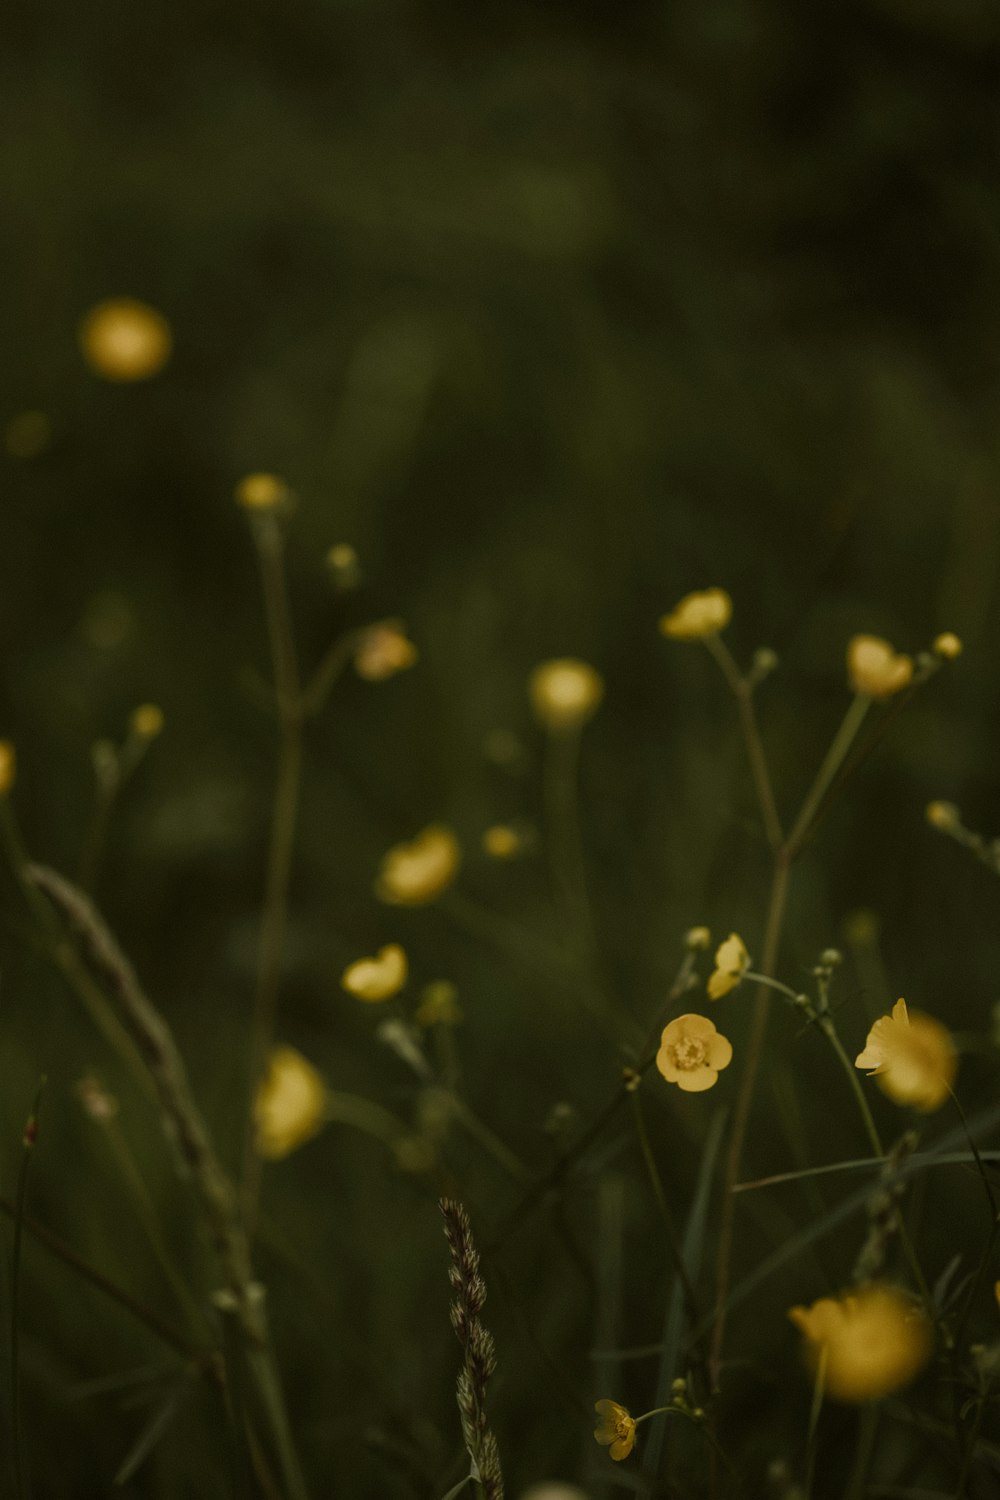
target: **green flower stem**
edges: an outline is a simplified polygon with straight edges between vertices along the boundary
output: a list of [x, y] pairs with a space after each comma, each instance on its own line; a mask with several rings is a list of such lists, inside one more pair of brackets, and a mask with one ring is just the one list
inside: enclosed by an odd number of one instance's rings
[[680, 1242], [670, 1213], [660, 1175], [652, 1150], [638, 1092], [633, 1090], [629, 1096], [637, 1135], [651, 1185], [665, 1228], [669, 1255], [683, 1291], [692, 1325], [697, 1324], [701, 1317], [696, 1294], [686, 1267]]
[[704, 643], [720, 667], [736, 700], [748, 758], [767, 839], [772, 852], [777, 852], [785, 841], [761, 738], [753, 700], [754, 687], [750, 680], [741, 674], [731, 653], [718, 633], [704, 637]]
[[653, 1409], [634, 1419], [635, 1426], [637, 1427], [654, 1416], [664, 1414], [683, 1415], [682, 1410], [672, 1403], [671, 1405]]
[[871, 704], [871, 699], [858, 693], [853, 699], [819, 769], [818, 773], [797, 817], [787, 840], [786, 848], [789, 859], [794, 859], [805, 841], [821, 803], [832, 784], [854, 742]]

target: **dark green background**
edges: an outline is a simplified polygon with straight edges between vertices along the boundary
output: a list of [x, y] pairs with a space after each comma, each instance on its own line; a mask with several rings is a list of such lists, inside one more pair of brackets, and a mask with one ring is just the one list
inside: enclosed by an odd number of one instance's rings
[[[382, 3], [7, 5], [0, 73], [3, 201], [0, 416], [43, 409], [54, 427], [46, 452], [2, 462], [2, 722], [21, 759], [15, 806], [34, 854], [72, 872], [91, 815], [90, 745], [151, 698], [168, 725], [118, 810], [100, 895], [107, 914], [172, 1023], [228, 1160], [235, 1157], [275, 738], [249, 684], [268, 658], [252, 548], [232, 487], [248, 469], [282, 472], [298, 494], [288, 553], [297, 629], [307, 663], [347, 624], [401, 615], [422, 651], [418, 668], [380, 687], [347, 678], [310, 737], [280, 1030], [341, 1087], [412, 1113], [412, 1077], [372, 1039], [373, 1016], [338, 991], [343, 964], [393, 937], [407, 944], [416, 980], [453, 977], [467, 1013], [461, 1037], [470, 1099], [535, 1171], [549, 1160], [543, 1122], [559, 1099], [589, 1118], [616, 1080], [619, 1058], [585, 1015], [438, 911], [388, 913], [370, 895], [380, 852], [435, 819], [453, 823], [466, 849], [465, 894], [542, 934], [552, 925], [544, 858], [495, 867], [476, 851], [486, 824], [540, 813], [540, 748], [524, 686], [539, 659], [579, 654], [604, 673], [607, 700], [585, 739], [582, 806], [603, 957], [622, 1010], [647, 1026], [678, 963], [680, 934], [695, 921], [758, 945], [769, 876], [731, 703], [704, 651], [660, 638], [656, 618], [689, 589], [718, 583], [735, 599], [729, 642], [743, 661], [762, 643], [782, 657], [760, 703], [782, 809], [793, 812], [844, 709], [843, 646], [863, 629], [918, 651], [943, 627], [963, 635], [966, 654], [916, 700], [826, 824], [796, 879], [782, 969], [791, 984], [857, 907], [879, 914], [886, 981], [846, 970], [840, 994], [847, 1050], [897, 993], [963, 1032], [987, 1033], [998, 986], [997, 881], [924, 825], [924, 803], [945, 796], [990, 833], [997, 820], [1000, 329], [999, 20], [988, 0], [628, 4]], [[433, 1185], [400, 1175], [376, 1143], [335, 1127], [265, 1178], [272, 1233], [262, 1257], [293, 1408], [317, 1495], [434, 1497], [456, 1479], [455, 1346]], [[508, 1251], [489, 1304], [502, 1355], [493, 1411], [513, 1493], [541, 1476], [607, 1474], [584, 1404], [608, 1393], [643, 1409], [656, 1369], [632, 1364], [612, 1391], [593, 1377], [595, 1226], [608, 1175], [626, 1184], [620, 1343], [658, 1338], [665, 1279], [653, 1208], [624, 1119], [569, 1205], [575, 1260], [543, 1214]], [[9, 888], [0, 1002], [2, 1171], [8, 1194], [36, 1075], [50, 1076], [32, 1191], [35, 1212], [110, 1274], [169, 1311], [170, 1300], [71, 1084], [92, 1065], [122, 1094], [125, 1125], [183, 1263], [210, 1288], [213, 1278], [158, 1132], [60, 986], [25, 948], [23, 913]], [[38, 1496], [102, 1494], [141, 1420], [113, 1395], [65, 1402], [76, 1385], [161, 1356], [97, 1296], [29, 1249], [25, 1313], [25, 1417]], [[788, 1384], [748, 1383], [732, 1421], [751, 1471], [801, 1447], [808, 1397], [783, 1309], [827, 1289], [806, 1261], [734, 1323], [735, 1344]], [[778, 1018], [803, 1120], [795, 1147], [764, 1089], [749, 1164], [764, 1171], [862, 1153], [863, 1139], [834, 1065]], [[171, 320], [177, 348], [163, 374], [134, 388], [102, 384], [81, 361], [75, 329], [91, 304], [116, 294], [145, 298]], [[199, 1391], [183, 1410], [184, 1441], [157, 1453], [126, 1492], [170, 1497], [224, 1492], [213, 1425]], [[648, 1106], [664, 1174], [683, 1214], [693, 1180], [687, 1132], [703, 1133], [713, 1105], [650, 1086]], [[980, 1243], [975, 1182], [932, 1187], [925, 1215], [931, 1265]], [[475, 1149], [456, 1141], [451, 1160], [484, 1240], [513, 1189]], [[324, 551], [344, 539], [359, 548], [367, 582], [347, 599], [331, 590]], [[970, 1112], [995, 1094], [995, 1068], [975, 1055], [962, 1065]], [[513, 766], [491, 764], [483, 740], [502, 727], [524, 745]], [[829, 1285], [849, 1274], [858, 1226], [824, 1260]], [[384, 1453], [379, 1433], [416, 1455], [412, 1473]], [[780, 1202], [797, 1225], [815, 1206], [794, 1194]], [[748, 1269], [768, 1240], [738, 1242]], [[563, 1370], [555, 1382], [527, 1328]]]

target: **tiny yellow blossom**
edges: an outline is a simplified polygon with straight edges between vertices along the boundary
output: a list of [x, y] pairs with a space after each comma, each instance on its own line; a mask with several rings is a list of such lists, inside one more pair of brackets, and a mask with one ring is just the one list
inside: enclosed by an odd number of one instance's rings
[[658, 627], [663, 635], [674, 639], [699, 639], [719, 633], [728, 623], [732, 614], [732, 602], [728, 593], [720, 588], [714, 587], [706, 590], [689, 593], [667, 614], [661, 617]]
[[697, 1014], [686, 1014], [672, 1020], [662, 1032], [661, 1043], [655, 1059], [657, 1069], [668, 1082], [675, 1083], [685, 1092], [700, 1092], [711, 1088], [717, 1081], [719, 1072], [731, 1063], [733, 1052], [730, 1042], [718, 1032], [710, 1019]]
[[368, 957], [357, 960], [346, 968], [341, 978], [343, 988], [364, 1001], [375, 1003], [387, 1000], [399, 992], [406, 982], [408, 970], [407, 958], [404, 950], [399, 944], [390, 944], [382, 947], [374, 958]]
[[172, 336], [169, 324], [160, 312], [142, 301], [119, 297], [98, 303], [83, 319], [79, 332], [80, 346], [85, 359], [95, 373], [107, 380], [122, 383], [144, 380], [156, 374], [168, 360], [172, 347]]
[[516, 830], [508, 825], [493, 825], [485, 830], [482, 836], [482, 846], [485, 852], [494, 859], [505, 860], [513, 858], [521, 851], [522, 843], [520, 836]]
[[952, 660], [958, 657], [963, 649], [963, 643], [960, 637], [951, 631], [938, 634], [932, 643], [932, 649], [934, 653], [946, 660]]
[[960, 815], [959, 810], [955, 804], [945, 801], [933, 801], [927, 804], [925, 811], [925, 816], [928, 823], [939, 830], [946, 832], [952, 831], [960, 825]]
[[450, 980], [436, 980], [427, 984], [422, 991], [421, 1002], [415, 1013], [414, 1018], [418, 1025], [426, 1028], [436, 1024], [455, 1025], [461, 1021], [462, 1014], [458, 1001], [458, 992], [456, 987]]
[[296, 1050], [289, 1046], [279, 1046], [271, 1051], [265, 1076], [257, 1087], [254, 1103], [254, 1117], [256, 1128], [255, 1149], [262, 1158], [273, 1160], [284, 1158], [319, 1132], [326, 1117], [326, 1092], [323, 1080], [314, 1067]]
[[724, 996], [741, 983], [744, 974], [749, 968], [752, 961], [747, 949], [741, 938], [733, 932], [718, 948], [715, 955], [715, 969], [709, 978], [707, 985], [707, 991], [710, 998], [716, 1000]]
[[461, 857], [460, 848], [453, 832], [443, 825], [430, 825], [409, 842], [394, 846], [384, 855], [374, 891], [383, 902], [395, 905], [419, 906], [431, 902], [455, 879]]
[[366, 627], [359, 635], [354, 654], [354, 666], [359, 676], [368, 681], [382, 681], [414, 665], [418, 658], [418, 648], [408, 639], [402, 622], [398, 620], [385, 620]]
[[603, 698], [604, 684], [600, 675], [589, 663], [573, 658], [560, 658], [541, 663], [529, 676], [529, 695], [536, 718], [545, 729], [557, 731], [578, 729], [595, 714]]
[[851, 638], [847, 650], [847, 668], [849, 683], [855, 693], [876, 700], [886, 699], [907, 686], [913, 676], [913, 663], [910, 657], [896, 652], [888, 642], [875, 636], [860, 634]]
[[609, 1399], [603, 1399], [595, 1402], [595, 1409], [601, 1419], [601, 1425], [594, 1429], [594, 1436], [598, 1443], [609, 1447], [609, 1456], [616, 1461], [624, 1460], [632, 1451], [635, 1443], [636, 1422], [625, 1407]]
[[706, 926], [695, 926], [688, 930], [685, 936], [685, 946], [692, 951], [704, 951], [708, 949], [711, 939], [710, 929]]
[[253, 511], [265, 511], [277, 508], [288, 501], [291, 493], [288, 485], [284, 479], [275, 474], [267, 472], [254, 472], [243, 477], [236, 486], [235, 495], [238, 502], [247, 509]]
[[869, 1285], [837, 1298], [822, 1298], [808, 1307], [798, 1306], [789, 1310], [789, 1317], [805, 1336], [805, 1357], [811, 1371], [817, 1372], [825, 1352], [824, 1389], [828, 1395], [845, 1402], [875, 1401], [911, 1383], [930, 1357], [932, 1341], [926, 1319], [918, 1308], [889, 1286]]
[[14, 745], [9, 741], [0, 739], [0, 796], [5, 796], [12, 790], [16, 777], [16, 753]]
[[129, 726], [132, 733], [139, 738], [145, 740], [151, 740], [157, 737], [162, 731], [164, 724], [164, 715], [162, 710], [157, 704], [147, 703], [139, 706], [130, 715]]
[[948, 1098], [957, 1070], [957, 1055], [951, 1035], [943, 1025], [931, 1016], [918, 1012], [909, 1013], [904, 998], [896, 1001], [891, 1016], [884, 1016], [875, 1022], [868, 1034], [865, 1048], [856, 1058], [855, 1067], [869, 1070], [869, 1076], [875, 1076], [881, 1090], [897, 1104], [913, 1106], [923, 1112], [930, 1112], [940, 1107]]

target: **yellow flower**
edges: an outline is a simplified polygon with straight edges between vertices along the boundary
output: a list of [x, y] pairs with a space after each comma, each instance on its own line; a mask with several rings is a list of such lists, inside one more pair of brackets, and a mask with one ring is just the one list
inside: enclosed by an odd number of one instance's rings
[[689, 593], [667, 614], [660, 618], [659, 627], [662, 634], [674, 639], [699, 639], [718, 633], [728, 624], [732, 614], [732, 602], [728, 593], [720, 588], [714, 587], [706, 590]]
[[382, 947], [374, 958], [369, 957], [360, 959], [348, 966], [340, 979], [344, 989], [367, 1002], [381, 1002], [397, 994], [407, 980], [408, 966], [405, 952], [399, 944], [391, 944]]
[[354, 654], [354, 666], [359, 676], [368, 681], [382, 681], [412, 666], [418, 658], [417, 648], [407, 637], [401, 620], [385, 620], [368, 626], [360, 633]]
[[865, 1048], [855, 1059], [855, 1067], [869, 1070], [869, 1076], [876, 1076], [879, 1086], [894, 1102], [930, 1112], [940, 1107], [947, 1099], [957, 1071], [957, 1057], [953, 1041], [947, 1029], [933, 1017], [919, 1012], [909, 1013], [904, 998], [896, 1001], [891, 1016], [883, 1016], [870, 1028]]
[[604, 685], [600, 675], [589, 663], [573, 658], [560, 658], [541, 663], [529, 676], [529, 695], [536, 718], [545, 729], [558, 731], [580, 728], [594, 715], [603, 697]]
[[700, 1092], [711, 1088], [717, 1081], [719, 1072], [730, 1064], [733, 1055], [730, 1041], [718, 1033], [712, 1020], [697, 1014], [685, 1014], [670, 1022], [662, 1033], [660, 1046], [655, 1059], [657, 1069], [668, 1082], [676, 1083], [684, 1092]]
[[288, 501], [291, 492], [285, 480], [276, 474], [265, 472], [255, 472], [244, 476], [236, 486], [235, 495], [239, 503], [250, 511], [264, 511], [276, 508]]
[[134, 710], [130, 716], [129, 725], [131, 732], [140, 739], [151, 740], [157, 737], [162, 731], [164, 724], [164, 715], [162, 710], [157, 704], [147, 703], [141, 705]]
[[458, 1003], [458, 992], [456, 987], [450, 980], [435, 980], [426, 985], [422, 992], [421, 1002], [416, 1011], [414, 1018], [418, 1025], [425, 1027], [439, 1024], [448, 1025], [458, 1024], [462, 1018], [462, 1013]]
[[886, 699], [907, 686], [912, 679], [913, 663], [910, 657], [896, 652], [890, 644], [881, 638], [860, 634], [851, 638], [847, 650], [847, 669], [849, 682], [854, 692], [872, 699]]
[[520, 852], [522, 845], [520, 836], [515, 829], [507, 825], [493, 825], [485, 830], [482, 836], [482, 846], [485, 852], [494, 859], [505, 860], [513, 858]]
[[350, 543], [338, 543], [328, 550], [326, 560], [338, 588], [346, 590], [356, 587], [361, 578], [361, 568], [359, 556], [355, 548]]
[[927, 823], [941, 831], [948, 832], [953, 830], [960, 825], [960, 817], [959, 810], [955, 804], [945, 801], [932, 801], [926, 805], [925, 814]]
[[937, 635], [932, 643], [932, 651], [943, 659], [952, 660], [958, 657], [963, 649], [963, 643], [960, 637], [953, 632], [944, 632]]
[[793, 1307], [787, 1315], [805, 1336], [805, 1356], [811, 1371], [817, 1372], [825, 1349], [824, 1387], [827, 1394], [841, 1401], [860, 1402], [879, 1399], [910, 1383], [927, 1362], [931, 1351], [931, 1334], [923, 1314], [895, 1290], [885, 1286], [870, 1285], [836, 1299], [824, 1297], [808, 1307]]
[[80, 345], [85, 359], [95, 373], [108, 380], [122, 383], [144, 380], [156, 374], [168, 360], [172, 347], [172, 336], [169, 324], [160, 312], [143, 302], [128, 298], [106, 300], [96, 305], [82, 321], [79, 332]]
[[254, 1106], [256, 1133], [255, 1148], [260, 1157], [273, 1160], [283, 1158], [319, 1132], [326, 1117], [326, 1089], [320, 1074], [296, 1049], [281, 1045], [271, 1051], [266, 1072], [256, 1091]]
[[695, 926], [688, 930], [685, 936], [685, 946], [692, 951], [707, 950], [710, 944], [711, 938], [710, 929], [706, 926]]
[[16, 753], [14, 745], [9, 741], [0, 739], [0, 796], [5, 796], [12, 790], [16, 777]]
[[609, 1447], [610, 1457], [616, 1461], [623, 1460], [631, 1453], [635, 1443], [636, 1422], [624, 1406], [608, 1399], [603, 1399], [595, 1402], [595, 1410], [601, 1418], [601, 1425], [594, 1429], [594, 1436], [598, 1443]]
[[707, 982], [707, 991], [710, 999], [717, 1000], [738, 986], [752, 961], [744, 943], [736, 933], [732, 933], [718, 948], [715, 955], [715, 969]]
[[458, 842], [450, 829], [442, 825], [430, 825], [409, 842], [394, 846], [384, 855], [375, 885], [375, 894], [387, 904], [417, 906], [430, 902], [444, 890], [455, 878], [461, 858]]

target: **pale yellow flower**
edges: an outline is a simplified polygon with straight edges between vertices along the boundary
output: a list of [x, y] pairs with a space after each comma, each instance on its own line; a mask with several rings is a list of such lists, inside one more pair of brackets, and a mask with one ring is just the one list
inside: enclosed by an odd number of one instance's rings
[[957, 1054], [950, 1034], [942, 1024], [932, 1017], [920, 1012], [909, 1013], [904, 998], [896, 1001], [891, 1016], [883, 1016], [870, 1028], [865, 1048], [856, 1058], [855, 1066], [876, 1077], [879, 1086], [895, 1103], [913, 1106], [924, 1113], [934, 1111], [947, 1101], [957, 1070]]
[[631, 1453], [635, 1443], [636, 1422], [625, 1407], [609, 1399], [603, 1399], [595, 1402], [595, 1410], [601, 1418], [601, 1425], [594, 1429], [594, 1436], [598, 1443], [609, 1447], [609, 1456], [616, 1461], [621, 1461]]
[[399, 944], [390, 944], [382, 947], [376, 956], [359, 959], [346, 968], [341, 978], [343, 988], [364, 1001], [375, 1003], [385, 1001], [399, 992], [406, 982], [408, 970], [407, 958], [404, 950]]
[[12, 789], [16, 779], [16, 753], [14, 745], [9, 741], [0, 739], [0, 796], [6, 796]]
[[529, 694], [535, 716], [544, 728], [556, 731], [578, 729], [594, 715], [603, 697], [604, 685], [600, 674], [589, 663], [573, 658], [560, 658], [541, 663], [529, 676]]
[[854, 692], [872, 699], [886, 699], [907, 686], [913, 676], [913, 663], [910, 657], [896, 652], [888, 642], [875, 636], [860, 634], [851, 638], [847, 650], [847, 669], [849, 682]]
[[394, 846], [384, 855], [375, 885], [376, 896], [388, 904], [414, 906], [426, 904], [439, 895], [455, 878], [461, 859], [460, 848], [453, 832], [444, 825], [430, 825], [409, 842]]
[[889, 1286], [870, 1285], [838, 1298], [822, 1298], [808, 1307], [793, 1307], [787, 1315], [805, 1336], [805, 1357], [811, 1370], [817, 1373], [825, 1350], [824, 1389], [828, 1395], [846, 1402], [877, 1400], [911, 1383], [930, 1357], [932, 1341], [929, 1327], [921, 1311]]
[[83, 319], [79, 331], [80, 347], [87, 362], [94, 372], [105, 379], [116, 382], [130, 382], [144, 380], [156, 374], [168, 360], [172, 347], [172, 334], [167, 320], [154, 308], [136, 299], [118, 298], [99, 302]]
[[505, 860], [513, 858], [522, 850], [522, 840], [516, 829], [506, 825], [493, 825], [485, 830], [482, 836], [482, 846], [485, 852], [494, 859]]
[[262, 1158], [275, 1160], [285, 1157], [319, 1132], [326, 1117], [327, 1106], [325, 1085], [317, 1070], [296, 1050], [288, 1045], [273, 1048], [269, 1056], [266, 1074], [258, 1086], [254, 1101], [255, 1149]]
[[418, 658], [417, 647], [407, 637], [402, 622], [398, 620], [386, 620], [369, 625], [360, 634], [354, 651], [354, 666], [359, 676], [368, 681], [382, 681], [414, 665]]
[[963, 643], [960, 637], [952, 631], [939, 633], [932, 643], [932, 651], [943, 659], [952, 660], [958, 657], [963, 649]]
[[716, 1000], [722, 997], [738, 986], [752, 961], [747, 949], [741, 938], [733, 932], [718, 948], [715, 955], [715, 969], [709, 978], [707, 985], [707, 991], [710, 998]]
[[732, 602], [728, 593], [720, 588], [714, 587], [706, 590], [689, 593], [667, 614], [660, 618], [659, 627], [662, 634], [674, 639], [699, 639], [719, 633], [728, 623], [732, 614]]
[[130, 715], [129, 726], [132, 733], [141, 739], [150, 740], [155, 738], [161, 733], [164, 726], [164, 715], [162, 710], [158, 705], [151, 703], [139, 705]]
[[289, 500], [291, 492], [287, 483], [281, 476], [267, 472], [256, 472], [245, 475], [236, 486], [235, 495], [238, 502], [247, 509], [253, 511], [265, 511], [274, 509], [284, 504]]
[[655, 1059], [657, 1069], [668, 1082], [675, 1083], [685, 1092], [700, 1092], [711, 1088], [717, 1081], [719, 1072], [732, 1061], [733, 1049], [728, 1039], [718, 1033], [714, 1024], [709, 1018], [691, 1013], [675, 1018], [662, 1032], [661, 1043]]

